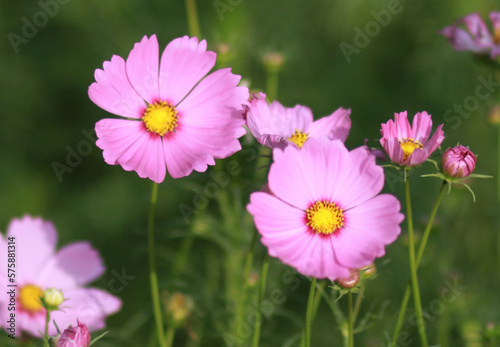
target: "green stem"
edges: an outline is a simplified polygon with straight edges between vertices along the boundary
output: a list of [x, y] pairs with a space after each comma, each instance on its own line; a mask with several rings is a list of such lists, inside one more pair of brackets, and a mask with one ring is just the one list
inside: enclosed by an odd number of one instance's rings
[[[498, 125], [498, 147], [497, 158], [498, 162], [497, 179], [497, 211], [500, 211], [500, 122]], [[498, 230], [497, 235], [497, 248], [498, 264], [498, 268], [500, 272], [500, 216], [498, 222], [497, 223]], [[499, 213], [498, 215], [499, 217], [500, 215]]]
[[261, 323], [262, 315], [260, 311], [263, 299], [265, 292], [266, 283], [268, 270], [269, 266], [269, 261], [270, 257], [266, 253], [262, 268], [260, 284], [259, 292], [258, 297], [258, 302], [257, 311], [255, 319], [255, 328], [253, 341], [252, 346], [254, 347], [258, 347], [259, 345], [260, 334], [262, 322]]
[[415, 309], [417, 317], [417, 325], [418, 329], [421, 339], [421, 343], [423, 347], [427, 347], [428, 346], [422, 312], [420, 295], [419, 291], [416, 262], [415, 257], [415, 251], [413, 229], [413, 222], [411, 204], [410, 191], [410, 187], [409, 180], [405, 171], [405, 178], [406, 176], [405, 185], [406, 206], [407, 214], [408, 232], [409, 248], [409, 254], [410, 270], [411, 280], [414, 302]]
[[186, 8], [190, 35], [193, 36], [200, 38], [200, 33], [198, 16], [196, 4], [196, 0], [186, 0]]
[[362, 285], [360, 289], [360, 292], [356, 299], [353, 316], [353, 326], [355, 323], [360, 310], [361, 304], [365, 290], [365, 285]]
[[175, 281], [177, 279], [184, 269], [188, 259], [194, 240], [194, 233], [190, 232], [183, 240], [172, 271], [172, 277]]
[[353, 306], [352, 294], [350, 291], [348, 294], [348, 347], [352, 347], [354, 346], [353, 339], [353, 327], [354, 323]]
[[156, 325], [157, 336], [160, 347], [166, 347], [164, 336], [163, 327], [164, 327], [162, 313], [160, 305], [159, 290], [158, 281], [155, 264], [154, 237], [154, 228], [155, 210], [158, 192], [158, 183], [153, 182], [151, 197], [148, 227], [149, 251], [149, 265], [151, 293], [153, 304], [153, 308]]
[[316, 282], [316, 278], [312, 278], [310, 290], [308, 300], [306, 315], [305, 337], [305, 347], [309, 347], [311, 346], [310, 341], [311, 343], [311, 331], [313, 307], [314, 299], [315, 295]]
[[[427, 225], [421, 242], [419, 246], [418, 252], [416, 260], [416, 264], [417, 270], [420, 264], [421, 259], [425, 250], [427, 242], [432, 226], [443, 196], [447, 182], [443, 181], [434, 205]], [[393, 345], [396, 345], [403, 323], [407, 308], [408, 303], [410, 296], [410, 284], [408, 284], [406, 288], [404, 296], [400, 307], [400, 311], [398, 315], [398, 318], [392, 340]]]
[[168, 327], [166, 334], [166, 346], [169, 347], [173, 346], [173, 344], [175, 333], [175, 327], [174, 329], [171, 325], [170, 327]]
[[316, 292], [314, 300], [313, 305], [312, 319], [314, 320], [315, 317], [322, 297], [322, 292], [324, 289], [326, 285], [326, 281], [324, 280], [317, 284], [317, 292]]
[[45, 324], [44, 341], [44, 347], [49, 347], [49, 342], [48, 329], [50, 321], [50, 311], [48, 310], [46, 310], [46, 319]]

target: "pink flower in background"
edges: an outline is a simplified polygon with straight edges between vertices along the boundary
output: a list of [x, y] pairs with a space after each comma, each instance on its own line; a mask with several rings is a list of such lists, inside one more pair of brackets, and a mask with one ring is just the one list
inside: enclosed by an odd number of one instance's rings
[[237, 139], [245, 134], [242, 104], [246, 103], [249, 95], [247, 87], [237, 87], [241, 77], [233, 74], [229, 68], [222, 69], [205, 76], [215, 66], [216, 54], [207, 50], [206, 40], [199, 42], [197, 38], [182, 37], [169, 42], [159, 60], [159, 48], [156, 36], [152, 35], [135, 44], [126, 61], [117, 55], [103, 64], [103, 70], [97, 69], [95, 73], [96, 82], [89, 87], [89, 97], [97, 105], [107, 111], [122, 117], [121, 119], [104, 119], [96, 123], [97, 146], [102, 149], [105, 162], [112, 165], [120, 164], [127, 171], [135, 170], [142, 179], [146, 177], [158, 183], [164, 180], [167, 169], [170, 176], [177, 178], [189, 175], [194, 170], [204, 172], [208, 165], [215, 165], [214, 158], [226, 158], [242, 148]]
[[471, 152], [469, 148], [462, 145], [457, 146], [452, 148], [449, 148], [443, 153], [442, 162], [443, 171], [450, 177], [455, 178], [463, 178], [469, 176], [474, 171], [477, 159], [473, 152]]
[[77, 319], [77, 326], [73, 327], [71, 325], [66, 329], [62, 332], [58, 340], [57, 339], [56, 347], [88, 347], [90, 344], [90, 334], [88, 329], [86, 325], [81, 323]]
[[386, 123], [381, 125], [382, 127], [381, 131], [382, 135], [380, 142], [392, 162], [405, 167], [411, 167], [419, 165], [426, 161], [429, 157], [440, 145], [444, 139], [444, 133], [442, 129], [443, 124], [439, 125], [433, 136], [429, 139], [432, 129], [432, 123], [431, 116], [424, 111], [416, 114], [413, 120], [413, 125], [411, 126], [408, 120], [406, 111], [399, 113], [395, 113], [395, 120], [390, 120]]
[[[20, 219], [13, 219], [8, 228], [6, 238], [0, 235], [0, 287], [7, 291], [8, 285], [16, 284], [15, 293], [16, 332], [17, 337], [24, 331], [34, 336], [39, 336], [44, 333], [46, 312], [40, 302], [40, 297], [45, 289], [52, 287], [60, 289], [66, 299], [59, 310], [51, 312], [51, 320], [55, 320], [59, 327], [67, 326], [79, 319], [80, 321], [93, 329], [104, 328], [106, 316], [116, 312], [120, 309], [121, 303], [120, 299], [100, 289], [83, 287], [102, 275], [105, 269], [98, 252], [87, 242], [77, 242], [68, 245], [56, 252], [57, 233], [52, 223], [36, 217], [25, 216]], [[10, 334], [8, 329], [11, 310], [9, 311], [10, 295], [0, 295], [0, 325]], [[15, 252], [15, 278], [8, 276], [8, 260], [7, 253], [9, 242], [14, 242]], [[49, 324], [49, 334], [53, 336], [57, 334], [54, 324]]]
[[333, 280], [349, 277], [351, 268], [360, 268], [371, 264], [375, 258], [385, 255], [385, 246], [393, 242], [401, 232], [400, 225], [404, 217], [400, 212], [400, 202], [391, 194], [379, 194], [384, 184], [384, 173], [382, 168], [376, 165], [374, 156], [361, 147], [349, 152], [340, 140], [309, 139], [299, 151], [291, 147], [273, 150], [274, 162], [271, 166], [268, 181], [268, 191], [255, 192], [251, 194], [247, 209], [254, 218], [255, 225], [262, 237], [261, 241], [267, 248], [270, 255], [295, 268], [304, 275]]
[[[461, 51], [464, 50], [480, 54], [490, 54], [492, 59], [500, 55], [500, 12], [491, 12], [490, 17], [493, 27], [493, 34], [491, 34], [488, 28], [478, 13], [475, 13], [468, 15], [457, 21], [456, 25], [452, 25], [447, 27], [439, 33], [448, 38], [454, 49]], [[462, 25], [466, 25], [467, 31], [461, 28]]]
[[317, 138], [326, 137], [331, 140], [338, 139], [342, 141], [346, 140], [351, 126], [350, 113], [350, 109], [339, 108], [332, 114], [313, 122], [313, 115], [310, 109], [304, 106], [298, 105], [293, 108], [284, 108], [277, 100], [268, 105], [265, 93], [259, 93], [252, 96], [246, 111], [246, 118], [248, 127], [256, 139], [263, 145], [272, 148], [278, 147], [283, 148], [292, 143], [300, 149], [308, 138]]

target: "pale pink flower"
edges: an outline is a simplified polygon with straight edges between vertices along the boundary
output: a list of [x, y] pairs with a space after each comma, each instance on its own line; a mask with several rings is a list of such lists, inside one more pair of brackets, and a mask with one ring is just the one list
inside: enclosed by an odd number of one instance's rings
[[469, 148], [462, 145], [457, 145], [457, 147], [449, 148], [443, 153], [442, 162], [443, 171], [450, 177], [455, 178], [463, 178], [469, 176], [474, 171], [477, 159], [473, 152]]
[[395, 113], [395, 120], [390, 120], [386, 123], [381, 125], [381, 132], [382, 136], [380, 142], [392, 162], [402, 166], [409, 167], [417, 166], [426, 161], [429, 157], [440, 145], [444, 139], [444, 133], [442, 129], [443, 124], [439, 125], [433, 136], [429, 139], [432, 129], [432, 120], [430, 115], [425, 111], [417, 113], [413, 120], [413, 125], [411, 126], [408, 120], [406, 111], [399, 113]]
[[[15, 333], [18, 338], [23, 331], [35, 336], [40, 336], [44, 333], [46, 312], [41, 303], [40, 298], [44, 290], [53, 287], [61, 290], [65, 298], [58, 311], [51, 312], [51, 320], [55, 320], [59, 327], [63, 327], [75, 322], [77, 318], [92, 329], [104, 328], [106, 316], [118, 311], [122, 305], [120, 299], [100, 289], [84, 287], [89, 283], [101, 276], [105, 270], [99, 253], [87, 242], [78, 242], [69, 244], [56, 252], [57, 233], [52, 223], [37, 217], [24, 216], [20, 219], [13, 219], [8, 227], [6, 237], [0, 234], [0, 287], [6, 291], [13, 290], [13, 295], [8, 294], [0, 295], [0, 325], [7, 333], [11, 333], [9, 320], [15, 306]], [[49, 334], [53, 336], [57, 334], [54, 324], [49, 324]], [[13, 252], [15, 261], [8, 262], [8, 250]], [[15, 267], [9, 267], [16, 272], [8, 271], [8, 264], [14, 263]]]
[[73, 327], [71, 325], [66, 329], [62, 332], [56, 343], [56, 347], [88, 347], [90, 344], [90, 334], [88, 329], [85, 324], [81, 323], [77, 320], [77, 326]]
[[246, 87], [237, 87], [241, 77], [233, 74], [230, 68], [221, 69], [205, 76], [215, 66], [216, 54], [206, 50], [208, 44], [203, 39], [200, 43], [196, 37], [190, 38], [186, 36], [174, 40], [168, 44], [159, 59], [159, 48], [156, 36], [152, 35], [135, 44], [126, 61], [117, 55], [103, 64], [103, 70], [97, 69], [95, 73], [96, 82], [89, 87], [89, 97], [97, 105], [105, 110], [124, 118], [118, 119], [104, 119], [96, 123], [97, 146], [102, 149], [105, 162], [112, 165], [120, 164], [127, 171], [135, 170], [142, 179], [146, 177], [158, 183], [164, 180], [167, 169], [170, 176], [177, 178], [189, 175], [194, 170], [201, 172], [206, 171], [208, 165], [215, 165], [214, 159], [227, 157], [242, 149], [238, 139], [245, 134], [242, 104], [246, 103], [249, 95]]
[[310, 109], [304, 106], [297, 105], [293, 108], [289, 108], [283, 107], [277, 100], [268, 105], [264, 92], [253, 95], [246, 110], [246, 116], [247, 126], [259, 143], [265, 146], [272, 148], [278, 147], [283, 148], [291, 144], [300, 148], [308, 138], [317, 138], [326, 137], [331, 140], [338, 139], [345, 142], [350, 129], [351, 123], [349, 116], [351, 112], [350, 109], [339, 108], [333, 113], [316, 121], [313, 121], [313, 115]]
[[340, 140], [330, 141], [326, 139], [309, 139], [299, 151], [290, 146], [283, 150], [277, 149], [273, 150], [274, 162], [270, 168], [268, 183], [269, 192], [255, 192], [251, 194], [248, 210], [253, 217], [257, 229], [262, 236], [261, 241], [267, 247], [270, 256], [279, 258], [282, 262], [291, 266], [304, 275], [333, 280], [350, 277], [350, 268], [360, 268], [371, 264], [375, 258], [385, 255], [385, 246], [395, 241], [401, 230], [399, 225], [405, 217], [400, 212], [400, 202], [391, 194], [379, 194], [384, 184], [384, 170], [376, 165], [374, 156], [361, 147], [349, 152]]
[[[448, 38], [454, 49], [461, 51], [463, 50], [473, 52], [479, 54], [490, 54], [491, 58], [494, 59], [500, 55], [500, 12], [490, 12], [490, 19], [493, 26], [493, 35], [478, 13], [473, 13], [462, 18], [454, 25], [448, 26], [439, 33]], [[461, 28], [464, 24], [467, 29], [467, 31]]]

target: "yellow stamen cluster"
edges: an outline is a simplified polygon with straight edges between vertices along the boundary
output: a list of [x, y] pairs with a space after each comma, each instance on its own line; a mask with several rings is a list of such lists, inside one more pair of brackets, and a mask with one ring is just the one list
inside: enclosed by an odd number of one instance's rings
[[299, 149], [301, 149], [308, 137], [308, 133], [304, 133], [303, 131], [299, 130], [296, 129], [294, 133], [293, 133], [291, 137], [287, 138], [290, 142], [291, 141], [296, 144]]
[[178, 118], [176, 109], [170, 104], [166, 102], [163, 101], [148, 105], [142, 119], [146, 127], [149, 132], [153, 132], [162, 136], [166, 133], [173, 131], [177, 125]]
[[307, 217], [307, 225], [311, 227], [316, 233], [320, 233], [328, 235], [336, 231], [344, 225], [344, 218], [343, 211], [334, 203], [326, 201], [318, 201], [313, 205], [306, 211]]
[[412, 154], [415, 149], [420, 148], [418, 149], [423, 149], [423, 145], [420, 142], [410, 138], [404, 138], [401, 140], [399, 140], [399, 142], [404, 154], [403, 157], [403, 161], [406, 161], [408, 157]]
[[29, 284], [22, 287], [19, 292], [19, 302], [23, 310], [33, 313], [37, 312], [43, 309], [41, 302], [41, 298], [43, 294], [43, 292], [41, 288], [37, 286]]

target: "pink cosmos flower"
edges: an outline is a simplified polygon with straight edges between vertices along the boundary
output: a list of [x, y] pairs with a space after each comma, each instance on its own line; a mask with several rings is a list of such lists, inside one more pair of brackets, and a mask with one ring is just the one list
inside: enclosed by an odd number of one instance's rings
[[385, 246], [393, 242], [401, 232], [400, 225], [404, 217], [400, 212], [400, 202], [391, 194], [379, 194], [384, 184], [384, 173], [382, 168], [376, 165], [374, 156], [361, 147], [349, 152], [340, 140], [309, 139], [299, 152], [290, 146], [282, 151], [278, 149], [273, 150], [274, 162], [270, 168], [268, 180], [268, 191], [252, 192], [247, 209], [254, 218], [255, 225], [262, 237], [261, 241], [267, 248], [270, 255], [295, 268], [304, 275], [333, 280], [350, 277], [350, 268], [360, 268], [371, 264], [375, 258], [385, 255]]
[[428, 158], [440, 145], [444, 139], [444, 133], [442, 129], [443, 124], [439, 125], [431, 140], [429, 138], [432, 128], [432, 123], [431, 116], [425, 111], [416, 114], [413, 120], [413, 126], [410, 126], [407, 116], [407, 111], [399, 113], [395, 113], [395, 120], [390, 120], [386, 123], [381, 125], [382, 127], [381, 131], [382, 135], [380, 142], [392, 162], [402, 166], [409, 167], [417, 166], [425, 162]]
[[331, 140], [338, 139], [344, 142], [347, 137], [350, 129], [351, 123], [349, 116], [351, 112], [350, 109], [339, 108], [329, 116], [324, 117], [316, 121], [313, 121], [313, 115], [310, 109], [304, 106], [297, 105], [293, 108], [285, 108], [279, 102], [275, 101], [268, 105], [264, 92], [253, 95], [246, 110], [246, 119], [248, 127], [258, 142], [265, 146], [272, 148], [278, 147], [283, 148], [291, 144], [301, 148], [308, 138], [317, 138], [326, 137]]
[[88, 329], [85, 324], [81, 323], [77, 320], [77, 326], [75, 327], [70, 326], [65, 330], [61, 334], [56, 343], [56, 347], [88, 347], [90, 344], [90, 334]]
[[112, 165], [120, 164], [127, 171], [135, 170], [142, 179], [146, 177], [158, 183], [164, 180], [167, 169], [170, 176], [177, 178], [189, 175], [194, 170], [204, 172], [208, 165], [215, 165], [214, 158], [226, 158], [241, 149], [238, 138], [245, 134], [242, 104], [246, 103], [249, 95], [247, 87], [237, 87], [241, 77], [233, 74], [229, 68], [218, 70], [204, 77], [215, 66], [216, 54], [207, 50], [207, 41], [186, 37], [178, 38], [169, 43], [159, 59], [159, 48], [156, 35], [149, 38], [145, 37], [135, 45], [126, 60], [116, 55], [103, 64], [103, 70], [97, 69], [95, 73], [96, 82], [91, 85], [88, 92], [90, 99], [102, 109], [124, 118], [118, 119], [104, 119], [96, 123], [97, 146], [102, 149], [105, 162]]
[[[500, 12], [490, 12], [490, 19], [493, 25], [493, 36], [490, 32], [488, 28], [478, 13], [475, 13], [468, 15], [457, 21], [456, 25], [452, 25], [447, 27], [439, 33], [448, 38], [454, 49], [461, 51], [462, 50], [471, 51], [480, 54], [487, 54], [489, 53], [492, 59], [500, 55]], [[459, 27], [464, 24], [468, 31], [468, 32]]]
[[[15, 304], [15, 333], [17, 337], [24, 331], [34, 336], [40, 336], [44, 333], [46, 312], [40, 301], [40, 297], [47, 288], [54, 287], [60, 289], [66, 299], [58, 311], [51, 312], [51, 318], [61, 327], [67, 326], [78, 319], [93, 329], [99, 329], [105, 326], [105, 317], [118, 311], [122, 302], [116, 297], [100, 289], [83, 287], [101, 276], [105, 270], [98, 252], [87, 242], [77, 242], [68, 245], [56, 252], [57, 233], [52, 223], [37, 217], [24, 216], [20, 219], [13, 219], [8, 228], [6, 238], [0, 235], [0, 287], [7, 291], [13, 290], [12, 294], [0, 296], [0, 325], [9, 334], [13, 333], [9, 320]], [[57, 334], [54, 324], [49, 324], [49, 334], [53, 336]], [[8, 249], [14, 257], [14, 262], [8, 261]], [[8, 264], [16, 264], [9, 268], [15, 272], [8, 270]], [[15, 284], [17, 287], [8, 287]]]
[[443, 171], [450, 177], [455, 178], [463, 178], [469, 176], [474, 171], [477, 159], [473, 152], [469, 148], [462, 145], [457, 146], [452, 148], [449, 148], [443, 153], [442, 162]]

